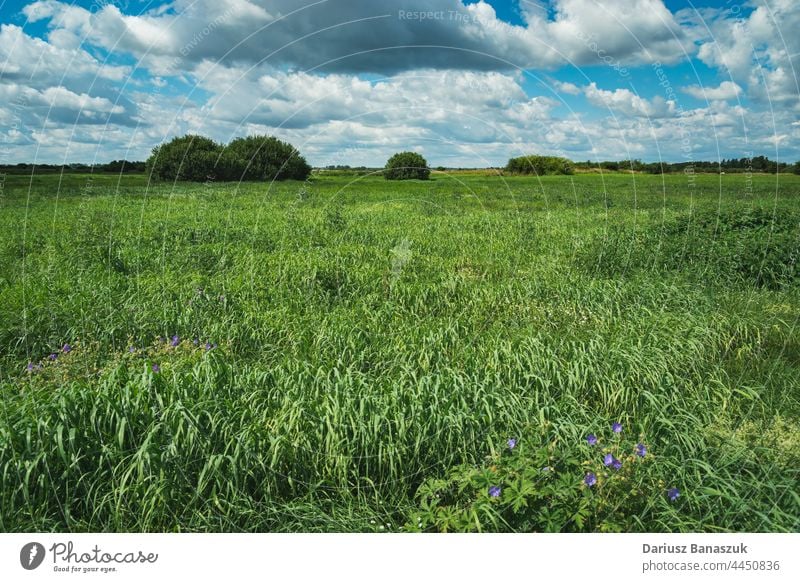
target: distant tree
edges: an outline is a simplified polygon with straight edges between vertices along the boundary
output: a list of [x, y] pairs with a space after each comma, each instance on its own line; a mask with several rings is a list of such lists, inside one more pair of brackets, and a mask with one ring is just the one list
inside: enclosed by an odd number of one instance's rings
[[388, 180], [399, 180], [414, 179], [427, 180], [430, 174], [430, 170], [424, 157], [416, 152], [407, 151], [398, 153], [389, 158], [384, 169], [384, 177]]
[[106, 164], [102, 164], [96, 167], [100, 172], [121, 173], [140, 172], [145, 170], [145, 162], [122, 160], [115, 160]]
[[800, 161], [798, 161], [793, 165], [792, 170], [792, 172], [795, 174], [799, 174], [800, 176]]
[[531, 174], [540, 175], [557, 174], [574, 174], [574, 164], [568, 159], [561, 157], [529, 155], [510, 159], [505, 168], [505, 172], [511, 174]]

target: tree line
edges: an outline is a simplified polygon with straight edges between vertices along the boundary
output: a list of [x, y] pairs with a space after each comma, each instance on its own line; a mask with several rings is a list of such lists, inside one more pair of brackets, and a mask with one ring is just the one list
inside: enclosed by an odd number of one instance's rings
[[653, 174], [678, 173], [690, 170], [698, 172], [720, 172], [743, 173], [749, 172], [766, 173], [790, 173], [800, 174], [800, 161], [793, 164], [771, 160], [765, 156], [761, 155], [750, 158], [739, 158], [723, 159], [719, 161], [688, 161], [671, 163], [667, 162], [655, 162], [645, 163], [638, 159], [617, 161], [594, 161], [576, 162], [574, 167], [586, 170], [597, 169], [612, 171], [628, 171], [641, 172]]
[[115, 160], [107, 163], [95, 164], [74, 163], [66, 164], [41, 164], [23, 163], [0, 165], [0, 173], [9, 174], [54, 173], [68, 172], [71, 173], [92, 173], [96, 172], [107, 173], [141, 173], [145, 171], [146, 163], [142, 161]]
[[[153, 179], [175, 181], [240, 181], [305, 180], [313, 169], [294, 146], [269, 135], [259, 135], [237, 138], [224, 145], [204, 136], [189, 134], [173, 139], [155, 147], [147, 161], [116, 160], [103, 164], [28, 164], [0, 165], [0, 173], [96, 172], [117, 173], [145, 172]], [[800, 173], [800, 161], [793, 164], [774, 161], [762, 155], [752, 157], [723, 159], [719, 161], [643, 162], [637, 159], [616, 161], [573, 161], [563, 157], [535, 155], [511, 157], [502, 172], [508, 175], [571, 175], [577, 170], [629, 171], [654, 174], [693, 172], [719, 172]], [[417, 152], [404, 151], [391, 156], [381, 171], [388, 180], [428, 179], [431, 171], [425, 158]], [[369, 167], [327, 166], [328, 170], [370, 172]], [[437, 167], [437, 171], [448, 171], [443, 167]]]

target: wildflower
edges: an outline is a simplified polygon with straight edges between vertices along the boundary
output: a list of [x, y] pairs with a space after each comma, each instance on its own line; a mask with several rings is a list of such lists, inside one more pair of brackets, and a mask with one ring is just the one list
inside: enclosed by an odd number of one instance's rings
[[130, 346], [128, 351], [131, 353], [133, 353], [137, 350], [136, 349], [134, 346]]
[[621, 433], [622, 431], [622, 424], [618, 422], [614, 422], [612, 425], [612, 431], [617, 434]]
[[194, 338], [193, 340], [193, 344], [196, 346], [199, 345], [199, 340], [198, 338]]
[[613, 454], [609, 453], [604, 456], [604, 461], [603, 461], [605, 466], [610, 466], [614, 463], [614, 459]]
[[154, 373], [158, 373], [160, 372], [160, 368], [159, 364], [155, 363], [153, 364], [152, 365], [152, 370]]
[[507, 442], [509, 449], [513, 450], [515, 447], [517, 443], [516, 439], [512, 438], [509, 438]]
[[584, 479], [584, 484], [589, 487], [591, 487], [597, 483], [597, 479], [595, 474], [591, 472], [587, 473]]
[[596, 445], [598, 441], [597, 437], [593, 434], [589, 434], [586, 438], [587, 442], [590, 446], [594, 446]]
[[51, 353], [48, 357], [49, 360], [54, 361], [57, 359], [58, 355], [57, 353]]
[[636, 454], [641, 457], [645, 456], [647, 452], [646, 446], [642, 443], [638, 443], [636, 446]]
[[614, 457], [612, 464], [613, 469], [618, 470], [620, 470], [622, 466], [622, 462], [619, 460], [615, 458]]
[[178, 335], [174, 335], [171, 339], [171, 346], [174, 347], [178, 346], [180, 342], [179, 336]]
[[495, 498], [500, 497], [502, 490], [502, 488], [498, 486], [491, 486], [489, 489], [489, 494], [490, 496]]
[[678, 488], [674, 487], [668, 490], [667, 494], [669, 499], [674, 502], [675, 501], [680, 497], [680, 492]]
[[208, 351], [217, 347], [217, 344], [208, 342], [206, 342], [205, 347], [206, 350]]
[[29, 372], [33, 372], [34, 370], [34, 364], [31, 362], [29, 362], [26, 367], [26, 370]]
[[62, 346], [62, 350], [64, 353], [68, 353], [72, 351], [72, 349], [71, 345], [67, 344], [64, 344], [63, 348]]

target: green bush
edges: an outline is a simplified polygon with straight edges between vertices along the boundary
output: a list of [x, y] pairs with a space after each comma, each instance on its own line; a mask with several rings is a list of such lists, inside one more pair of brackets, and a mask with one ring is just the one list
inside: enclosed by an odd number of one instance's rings
[[504, 172], [511, 174], [525, 174], [546, 175], [559, 174], [570, 175], [574, 173], [574, 165], [570, 160], [561, 157], [530, 155], [509, 159]]
[[151, 177], [164, 180], [201, 181], [213, 180], [230, 181], [263, 181], [290, 179], [305, 180], [311, 172], [311, 168], [306, 161], [292, 145], [270, 136], [254, 136], [234, 139], [228, 146], [223, 146], [206, 137], [194, 135], [186, 135], [172, 140], [155, 148], [146, 164], [147, 170]]
[[217, 159], [221, 150], [221, 146], [212, 140], [202, 136], [189, 134], [181, 137], [177, 137], [166, 143], [155, 147], [146, 163], [146, 170], [151, 177], [167, 180], [204, 181], [213, 176]]
[[229, 155], [234, 164], [236, 175], [230, 179], [249, 181], [260, 181], [290, 179], [305, 180], [311, 172], [311, 167], [295, 148], [290, 144], [283, 142], [272, 136], [260, 135], [234, 139], [225, 149], [225, 153]]
[[387, 162], [384, 171], [384, 177], [388, 180], [405, 180], [412, 179], [427, 180], [430, 174], [430, 170], [424, 157], [416, 152], [411, 152], [407, 151], [398, 153], [392, 156]]

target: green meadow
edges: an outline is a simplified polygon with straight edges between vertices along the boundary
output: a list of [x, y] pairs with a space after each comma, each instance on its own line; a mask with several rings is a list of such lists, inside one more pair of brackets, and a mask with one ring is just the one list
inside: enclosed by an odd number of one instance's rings
[[[316, 174], [306, 182], [147, 185], [145, 176], [79, 175], [6, 176], [0, 194], [0, 512], [0, 531], [800, 531], [800, 176], [584, 174], [536, 178], [433, 172], [429, 181], [388, 182], [378, 175]], [[620, 461], [621, 470], [602, 462], [608, 453]]]

